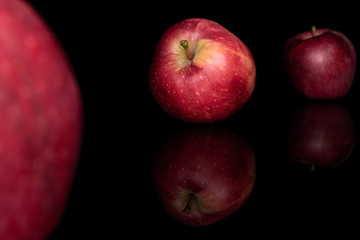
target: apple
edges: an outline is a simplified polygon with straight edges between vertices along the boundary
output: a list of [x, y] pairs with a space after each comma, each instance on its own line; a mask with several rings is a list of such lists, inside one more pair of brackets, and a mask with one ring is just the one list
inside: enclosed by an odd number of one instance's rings
[[238, 111], [249, 99], [254, 89], [256, 73], [254, 60], [248, 48], [236, 36], [214, 21], [198, 18], [192, 18], [184, 20], [173, 25], [164, 33], [159, 42], [154, 53], [153, 60], [149, 75], [149, 83], [152, 94], [158, 103], [167, 113], [176, 118], [187, 122], [198, 123], [213, 122], [223, 120]]
[[238, 210], [246, 201], [252, 191], [255, 181], [256, 170], [254, 153], [250, 145], [237, 133], [226, 129], [209, 126], [202, 126], [188, 129], [172, 136], [159, 152], [153, 167], [153, 175], [154, 183], [163, 206], [169, 215], [178, 221], [184, 224], [194, 226], [200, 226], [212, 224], [222, 219]]
[[287, 151], [291, 160], [311, 165], [313, 170], [316, 166], [325, 167], [336, 167], [346, 161], [352, 152], [355, 140], [354, 126], [350, 112], [346, 106], [338, 103], [328, 102], [314, 102], [307, 105], [295, 113], [288, 132], [287, 143]]
[[65, 208], [75, 170], [80, 152], [82, 129], [82, 104], [80, 92], [74, 73], [64, 52], [56, 38], [45, 22], [33, 8], [27, 2], [19, 0], [0, 0], [0, 150], [0, 239], [25, 240], [41, 240], [49, 236], [59, 221]]
[[283, 50], [283, 55], [286, 68], [289, 77], [295, 90], [301, 95], [310, 99], [336, 99], [344, 96], [349, 92], [354, 78], [356, 67], [356, 55], [354, 47], [350, 40], [343, 33], [329, 29], [316, 29], [316, 27], [312, 27], [311, 31], [304, 32], [296, 35], [288, 40], [285, 44]]

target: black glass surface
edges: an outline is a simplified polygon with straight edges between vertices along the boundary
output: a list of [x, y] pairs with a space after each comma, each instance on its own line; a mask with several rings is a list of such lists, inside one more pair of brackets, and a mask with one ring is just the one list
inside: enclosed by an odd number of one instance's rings
[[[134, 5], [99, 2], [76, 3], [30, 1], [47, 21], [66, 51], [78, 79], [83, 98], [85, 119], [82, 151], [68, 204], [62, 219], [50, 239], [84, 239], [90, 237], [101, 239], [122, 239], [127, 233], [131, 235], [172, 239], [177, 237], [198, 238], [236, 236], [240, 238], [244, 235], [259, 236], [265, 233], [274, 236], [286, 235], [290, 237], [315, 231], [321, 234], [354, 232], [358, 226], [359, 206], [359, 159], [360, 113], [358, 105], [360, 91], [359, 66], [350, 92], [344, 98], [328, 101], [313, 101], [302, 98], [294, 91], [286, 74], [281, 54], [283, 44], [291, 36], [310, 29], [312, 25], [322, 28], [331, 28], [345, 34], [353, 43], [358, 55], [360, 51], [360, 25], [349, 5], [324, 6], [285, 4], [279, 5], [256, 3], [245, 3], [240, 6], [228, 3], [211, 4], [173, 3]], [[155, 160], [162, 148], [171, 137], [199, 125], [183, 122], [167, 115], [154, 100], [148, 86], [148, 73], [156, 44], [168, 27], [177, 22], [190, 17], [202, 17], [218, 22], [242, 40], [253, 54], [257, 70], [255, 90], [246, 105], [231, 117], [216, 123], [204, 125], [226, 129], [242, 136], [252, 148], [256, 163], [256, 178], [253, 190], [244, 205], [233, 214], [209, 226], [191, 227], [179, 222], [167, 214], [158, 197], [153, 181], [152, 171]], [[314, 106], [318, 109], [337, 107], [342, 109], [339, 118], [352, 118], [353, 145], [345, 159], [335, 167], [318, 166], [313, 169], [309, 163], [301, 163], [291, 147], [296, 144], [302, 112]], [[323, 114], [323, 122], [331, 121], [332, 110], [329, 115]], [[321, 123], [313, 123], [316, 127], [313, 131], [320, 128]], [[289, 229], [292, 235], [284, 234]]]

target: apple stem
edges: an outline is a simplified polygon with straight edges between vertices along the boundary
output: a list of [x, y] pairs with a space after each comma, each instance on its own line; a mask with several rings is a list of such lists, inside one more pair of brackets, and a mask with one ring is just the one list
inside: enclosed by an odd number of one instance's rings
[[315, 164], [312, 164], [310, 170], [311, 168], [312, 173], [314, 170], [315, 172], [316, 166]]
[[195, 199], [196, 198], [194, 193], [189, 193], [189, 198], [187, 203], [184, 209], [183, 210], [184, 213], [189, 214], [191, 213], [191, 207], [193, 203], [193, 202]]
[[312, 26], [311, 29], [312, 36], [315, 37], [316, 35], [317, 28], [314, 26]]
[[189, 44], [187, 40], [182, 40], [181, 39], [180, 44], [184, 49], [187, 55], [187, 57], [190, 61], [191, 60], [194, 58], [194, 54], [192, 52], [189, 47]]

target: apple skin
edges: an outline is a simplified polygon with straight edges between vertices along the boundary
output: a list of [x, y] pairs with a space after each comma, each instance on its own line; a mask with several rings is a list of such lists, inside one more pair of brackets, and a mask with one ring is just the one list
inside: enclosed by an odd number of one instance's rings
[[[255, 156], [251, 147], [240, 135], [235, 132], [222, 128], [218, 128], [210, 126], [204, 126], [187, 129], [186, 131], [173, 135], [160, 151], [154, 164], [153, 169], [153, 174], [154, 184], [156, 188], [163, 206], [169, 215], [181, 223], [192, 226], [200, 226], [212, 224], [222, 219], [238, 210], [246, 201], [252, 191], [255, 182], [256, 172]], [[189, 202], [190, 194], [193, 194], [194, 200], [190, 206], [190, 211], [186, 214], [186, 208]]]
[[65, 208], [75, 170], [80, 152], [81, 143], [83, 114], [81, 96], [73, 71], [63, 50], [46, 23], [32, 7], [24, 1], [16, 0], [0, 0], [0, 153], [0, 239], [25, 240], [42, 240], [49, 236], [57, 225]]
[[[162, 36], [156, 48], [149, 76], [149, 81], [151, 92], [158, 103], [167, 113], [176, 118], [188, 122], [199, 123], [220, 121], [235, 113], [246, 103], [252, 94], [255, 86], [256, 70], [254, 60], [248, 48], [233, 34], [217, 23], [210, 20], [198, 18], [190, 18], [177, 23], [170, 27]], [[180, 43], [183, 39], [188, 41], [190, 50], [194, 55], [192, 60], [188, 59], [185, 49]]]
[[346, 106], [338, 103], [328, 102], [313, 102], [294, 113], [292, 122], [289, 129], [287, 141], [287, 150], [289, 158], [294, 161], [314, 166], [327, 167], [336, 167], [346, 161], [352, 152], [355, 140], [354, 126], [350, 112]]
[[311, 31], [304, 32], [296, 35], [288, 40], [285, 44], [283, 50], [283, 56], [287, 72], [294, 88], [299, 94], [309, 99], [335, 99], [345, 96], [351, 88], [355, 73], [356, 67], [356, 53], [353, 45], [349, 39], [342, 33], [329, 29], [316, 29], [314, 26]]

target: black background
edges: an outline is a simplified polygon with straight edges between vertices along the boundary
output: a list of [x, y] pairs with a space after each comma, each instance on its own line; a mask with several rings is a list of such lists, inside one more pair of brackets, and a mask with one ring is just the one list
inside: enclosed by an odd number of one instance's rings
[[[307, 166], [287, 160], [284, 148], [287, 130], [293, 112], [310, 101], [299, 98], [292, 88], [286, 75], [281, 57], [281, 49], [287, 39], [297, 33], [309, 30], [313, 24], [320, 28], [331, 28], [345, 34], [353, 43], [356, 50], [360, 53], [360, 25], [355, 13], [356, 5], [348, 5], [344, 2], [324, 3], [289, 2], [284, 3], [238, 2], [190, 2], [136, 3], [132, 4], [103, 1], [29, 1], [48, 23], [58, 38], [67, 54], [77, 76], [83, 99], [85, 120], [82, 150], [79, 163], [67, 208], [59, 225], [50, 239], [83, 239], [89, 237], [120, 239], [128, 232], [132, 234], [167, 238], [180, 237], [237, 236], [266, 234], [272, 236], [286, 235], [290, 238], [301, 233], [307, 234], [314, 230], [322, 235], [353, 232], [358, 223], [359, 209], [358, 185], [359, 181], [359, 129], [360, 113], [357, 106], [360, 90], [360, 82], [358, 69], [351, 90], [347, 96], [336, 101], [347, 106], [351, 112], [355, 127], [356, 140], [353, 153], [345, 163], [334, 169], [320, 168], [312, 173]], [[231, 216], [213, 225], [205, 227], [188, 227], [170, 218], [160, 205], [151, 181], [151, 168], [155, 155], [171, 134], [193, 125], [169, 117], [154, 101], [148, 87], [148, 72], [155, 47], [163, 32], [174, 23], [190, 17], [198, 17], [210, 19], [219, 23], [237, 36], [248, 46], [254, 57], [257, 69], [257, 76], [255, 90], [249, 102], [238, 112], [224, 121], [214, 124], [235, 129], [241, 133], [253, 147], [256, 156], [257, 176], [255, 187], [249, 199], [243, 207]], [[291, 230], [290, 235], [283, 230]]]

